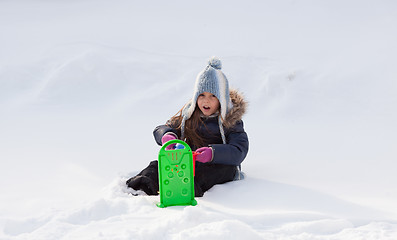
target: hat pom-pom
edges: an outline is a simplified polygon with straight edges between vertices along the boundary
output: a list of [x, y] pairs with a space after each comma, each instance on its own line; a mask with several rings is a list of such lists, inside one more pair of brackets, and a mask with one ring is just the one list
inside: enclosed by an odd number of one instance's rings
[[211, 57], [208, 62], [208, 66], [209, 65], [214, 68], [218, 70], [221, 70], [222, 66], [222, 64], [219, 58], [218, 58], [214, 56], [215, 57]]

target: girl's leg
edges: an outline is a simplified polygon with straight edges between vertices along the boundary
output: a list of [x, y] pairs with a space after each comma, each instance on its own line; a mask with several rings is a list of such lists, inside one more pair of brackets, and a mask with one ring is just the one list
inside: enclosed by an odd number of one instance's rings
[[[236, 170], [236, 166], [219, 164], [206, 164], [196, 163], [195, 176], [194, 180], [195, 194], [196, 197], [202, 197], [205, 192], [217, 184], [222, 184], [233, 180], [235, 176]], [[158, 195], [159, 190], [158, 169], [158, 161], [151, 161], [149, 166], [144, 169], [138, 174], [134, 177], [131, 178], [126, 182], [127, 186], [132, 188], [136, 190], [143, 190], [146, 194], [151, 195]]]
[[217, 184], [222, 184], [233, 180], [235, 176], [236, 170], [236, 166], [219, 164], [202, 164], [196, 162], [195, 177], [195, 197], [199, 197], [203, 196], [204, 192], [205, 192]]
[[143, 190], [146, 194], [151, 195], [158, 195], [159, 188], [158, 171], [158, 161], [154, 161], [150, 162], [149, 166], [144, 169], [138, 174], [135, 176], [131, 178], [126, 182], [127, 186], [132, 188], [136, 190]]

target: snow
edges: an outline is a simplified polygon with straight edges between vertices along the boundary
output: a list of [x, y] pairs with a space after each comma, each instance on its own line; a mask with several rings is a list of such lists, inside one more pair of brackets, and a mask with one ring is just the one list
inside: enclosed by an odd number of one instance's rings
[[[64, 1], [27, 0], [15, 1], [3, 0], [0, 5], [0, 239], [306, 239], [397, 239], [396, 145], [397, 127], [397, 71], [394, 65], [397, 54], [397, 4], [392, 1], [316, 1], [312, 0], [296, 1], [202, 1], [195, 3], [180, 1], [157, 1], [151, 2], [118, 0], [110, 2], [102, 0]], [[247, 179], [216, 186], [199, 199], [197, 206], [157, 208], [158, 196], [130, 196], [124, 182], [156, 158], [159, 148], [153, 140], [152, 130], [177, 112], [192, 94], [194, 81], [209, 57], [215, 55], [219, 56], [231, 86], [243, 92], [250, 103], [244, 122], [250, 141], [250, 151], [242, 166]]]

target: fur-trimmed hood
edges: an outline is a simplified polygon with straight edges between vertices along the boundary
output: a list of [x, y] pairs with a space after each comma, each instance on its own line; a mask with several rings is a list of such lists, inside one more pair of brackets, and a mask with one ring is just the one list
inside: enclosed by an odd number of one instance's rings
[[[229, 128], [233, 128], [238, 122], [238, 121], [242, 120], [243, 115], [246, 113], [247, 107], [248, 104], [243, 95], [243, 94], [234, 89], [230, 89], [229, 94], [231, 105], [226, 114], [225, 118], [222, 118], [219, 111], [216, 113], [212, 115], [207, 117], [207, 116], [202, 115], [203, 118], [207, 118], [218, 117], [218, 123], [223, 142], [224, 143], [226, 143], [226, 139], [224, 133], [224, 128], [229, 129]], [[184, 139], [184, 125], [185, 124], [181, 124], [181, 139]], [[191, 104], [191, 99], [187, 104], [187, 105]], [[183, 119], [182, 118], [182, 123], [183, 123]]]
[[243, 94], [234, 89], [230, 89], [230, 98], [233, 105], [233, 106], [228, 112], [223, 122], [223, 127], [228, 128], [233, 127], [236, 123], [237, 121], [241, 120], [243, 116], [246, 112], [248, 103], [247, 102], [244, 97]]

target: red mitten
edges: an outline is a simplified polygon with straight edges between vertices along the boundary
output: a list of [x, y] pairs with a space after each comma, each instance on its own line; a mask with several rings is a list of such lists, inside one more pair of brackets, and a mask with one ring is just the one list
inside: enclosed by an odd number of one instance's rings
[[211, 162], [212, 160], [212, 148], [208, 147], [203, 147], [198, 149], [194, 152], [199, 153], [196, 156], [195, 160], [204, 163]]
[[[162, 140], [162, 144], [163, 146], [166, 142], [176, 139], [176, 137], [172, 134], [166, 134], [162, 137], [161, 142]], [[171, 144], [167, 146], [166, 149], [166, 150], [170, 150], [174, 149], [176, 144]]]

